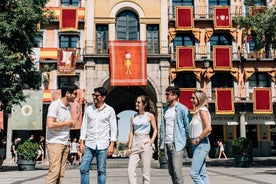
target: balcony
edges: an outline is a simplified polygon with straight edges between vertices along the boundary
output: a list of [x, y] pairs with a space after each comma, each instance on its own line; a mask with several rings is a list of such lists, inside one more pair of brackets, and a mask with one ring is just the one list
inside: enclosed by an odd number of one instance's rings
[[[87, 54], [109, 54], [108, 45], [108, 40], [104, 39], [99, 39], [95, 40], [86, 40], [85, 44], [85, 48], [84, 53]], [[166, 40], [160, 40], [162, 41], [160, 43], [158, 42], [154, 42], [154, 40], [151, 41], [151, 42], [147, 44], [147, 53], [150, 54], [159, 54], [161, 49], [163, 48], [168, 49], [168, 41]], [[161, 45], [159, 44], [161, 43]]]
[[[254, 97], [253, 93], [254, 87], [243, 87], [242, 90], [245, 92], [245, 96], [241, 96], [240, 97], [239, 92], [241, 89], [239, 89], [237, 87], [229, 87], [231, 88], [233, 88], [233, 98], [234, 103], [253, 103], [254, 101]], [[207, 98], [208, 96], [209, 102], [214, 103], [216, 102], [216, 96], [215, 89], [217, 88], [206, 88]], [[271, 88], [272, 94], [271, 102], [276, 103], [276, 87], [269, 87], [267, 88]]]
[[[40, 55], [39, 59], [41, 63], [57, 62], [58, 50], [60, 48], [40, 48]], [[83, 60], [83, 50], [85, 49], [81, 48], [75, 48], [76, 50], [76, 59], [75, 57], [76, 62], [82, 62]]]
[[[245, 50], [240, 51], [238, 45], [234, 45], [233, 43], [232, 48], [232, 54], [231, 58], [234, 60], [237, 60], [242, 56], [247, 59], [250, 60], [273, 60], [275, 57], [276, 59], [276, 49], [272, 49], [268, 51], [266, 52], [268, 53], [260, 52], [248, 52]], [[213, 53], [212, 46], [208, 45], [201, 45], [197, 44], [195, 48], [195, 59], [199, 59], [206, 58], [213, 59]], [[174, 52], [171, 52], [172, 58], [175, 59], [175, 55]], [[172, 48], [171, 49], [172, 51]]]
[[[263, 11], [266, 10], [266, 6], [246, 7], [245, 8], [245, 13], [243, 10], [243, 6], [241, 5], [234, 5], [230, 6], [231, 5], [227, 6], [230, 7], [230, 13], [232, 17], [236, 16], [251, 15], [257, 12]], [[194, 14], [193, 17], [196, 19], [213, 19], [213, 7], [215, 6], [193, 6], [193, 10]], [[168, 17], [169, 15], [169, 20], [175, 20], [176, 16], [175, 7], [177, 6], [169, 6]]]
[[49, 7], [50, 10], [54, 12], [55, 21], [60, 22], [61, 20], [62, 10], [64, 9], [68, 9], [68, 8], [72, 9], [76, 9], [77, 11], [77, 18], [78, 22], [84, 22], [85, 14], [85, 8], [81, 7]]

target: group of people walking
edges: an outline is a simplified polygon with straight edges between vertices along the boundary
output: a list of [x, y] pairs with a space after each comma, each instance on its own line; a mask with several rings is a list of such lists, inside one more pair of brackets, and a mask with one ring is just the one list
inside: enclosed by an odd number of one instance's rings
[[[200, 90], [195, 90], [191, 97], [191, 101], [194, 107], [194, 113], [192, 117], [187, 107], [179, 102], [180, 90], [177, 86], [168, 86], [165, 93], [168, 106], [164, 108], [160, 134], [161, 141], [160, 148], [166, 151], [168, 158], [168, 171], [174, 184], [183, 184], [182, 162], [187, 141], [191, 142], [193, 153], [193, 158], [191, 166], [190, 174], [194, 182], [198, 184], [208, 184], [209, 180], [206, 171], [206, 166], [205, 159], [210, 149], [210, 145], [208, 137], [212, 130], [211, 121], [206, 94]], [[117, 126], [115, 110], [105, 102], [107, 95], [106, 89], [102, 87], [94, 88], [93, 99], [93, 104], [88, 106], [84, 113], [82, 125], [80, 132], [79, 147], [82, 157], [80, 165], [80, 184], [90, 184], [90, 176], [89, 171], [92, 160], [96, 157], [97, 165], [97, 178], [98, 184], [106, 184], [106, 158], [114, 153], [114, 147], [117, 135]], [[151, 182], [151, 176], [150, 172], [153, 149], [153, 144], [158, 134], [157, 125], [157, 115], [156, 106], [147, 95], [142, 95], [137, 97], [135, 104], [137, 112], [132, 115], [130, 119], [130, 128], [127, 155], [129, 156], [128, 171], [128, 182], [131, 184], [137, 184], [136, 171], [139, 162], [142, 166], [142, 170], [143, 184], [147, 184]], [[49, 171], [46, 180], [46, 184], [55, 183], [61, 183], [64, 176], [68, 151], [67, 147], [67, 143], [69, 136], [70, 127], [74, 127], [75, 123], [71, 118], [69, 103], [74, 101], [77, 95], [77, 88], [72, 86], [65, 86], [61, 88], [61, 98], [51, 103], [48, 110], [47, 119], [46, 144], [48, 152], [49, 166]]]

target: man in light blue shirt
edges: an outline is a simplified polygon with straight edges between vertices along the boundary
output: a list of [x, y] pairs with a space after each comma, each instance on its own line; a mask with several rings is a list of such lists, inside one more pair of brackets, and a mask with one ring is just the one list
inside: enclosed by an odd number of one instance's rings
[[104, 87], [99, 87], [94, 89], [93, 98], [94, 103], [92, 105], [88, 106], [84, 114], [81, 130], [80, 141], [80, 150], [83, 154], [81, 161], [80, 169], [81, 177], [81, 184], [90, 184], [90, 176], [89, 172], [91, 162], [95, 156], [97, 160], [98, 184], [106, 184], [106, 160], [107, 156], [111, 156], [114, 151], [114, 144], [116, 140], [117, 136], [117, 121], [115, 112], [113, 108], [105, 103], [107, 92]]
[[179, 102], [180, 90], [177, 86], [169, 86], [166, 90], [166, 97], [168, 105], [164, 109], [163, 117], [161, 127], [161, 142], [160, 149], [166, 149], [168, 157], [168, 168], [173, 184], [183, 184], [183, 175], [182, 170], [184, 151], [186, 145], [186, 141], [189, 135], [189, 125], [191, 118], [190, 112], [189, 112], [188, 108]]

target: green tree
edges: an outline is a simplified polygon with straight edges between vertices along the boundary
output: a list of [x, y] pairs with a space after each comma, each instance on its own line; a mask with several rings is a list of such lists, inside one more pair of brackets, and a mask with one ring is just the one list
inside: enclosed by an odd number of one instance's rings
[[251, 6], [254, 12], [250, 15], [246, 16], [240, 16], [235, 18], [234, 20], [237, 25], [238, 28], [243, 30], [244, 36], [254, 34], [254, 38], [252, 35], [252, 39], [256, 44], [255, 50], [258, 51], [263, 48], [267, 49], [271, 48], [275, 49], [276, 47], [276, 23], [275, 25], [276, 18], [276, 14], [275, 7], [267, 8], [269, 7], [257, 8], [252, 0], [248, 0], [243, 3], [248, 6]]
[[128, 143], [119, 143], [118, 150], [121, 151], [126, 150], [128, 146]]
[[20, 102], [24, 100], [23, 89], [34, 89], [36, 90], [40, 88], [42, 80], [42, 71], [36, 68], [34, 61], [31, 56], [34, 45], [34, 39], [39, 33], [39, 24], [43, 25], [48, 23], [54, 14], [44, 7], [48, 0], [1, 0], [0, 3], [0, 77], [1, 81], [0, 86], [0, 109], [5, 109], [10, 110], [14, 104], [20, 104]]

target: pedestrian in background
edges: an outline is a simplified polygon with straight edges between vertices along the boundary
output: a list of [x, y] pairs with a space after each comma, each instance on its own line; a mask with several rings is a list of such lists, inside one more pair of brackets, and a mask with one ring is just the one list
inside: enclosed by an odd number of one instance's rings
[[92, 160], [96, 157], [97, 162], [97, 166], [98, 178], [97, 177], [98, 184], [106, 184], [106, 162], [107, 156], [111, 156], [114, 152], [114, 146], [117, 136], [117, 121], [115, 112], [113, 108], [105, 103], [105, 100], [107, 96], [107, 92], [105, 88], [99, 87], [94, 89], [94, 93], [92, 94], [94, 103], [86, 108], [83, 118], [80, 137], [80, 150], [83, 154], [81, 161], [80, 170], [81, 177], [80, 182], [82, 184], [90, 184], [90, 176], [89, 171]]
[[40, 139], [38, 143], [39, 148], [38, 152], [37, 161], [40, 157], [41, 159], [41, 164], [45, 163], [44, 162], [44, 154], [45, 156], [44, 151], [44, 136], [40, 136]]
[[166, 98], [168, 105], [164, 109], [163, 118], [161, 126], [161, 142], [160, 149], [166, 149], [168, 158], [168, 168], [173, 184], [183, 184], [183, 174], [182, 170], [183, 164], [184, 150], [186, 145], [186, 141], [189, 135], [189, 123], [191, 119], [191, 116], [188, 108], [179, 102], [180, 90], [177, 86], [170, 86], [166, 88]]
[[17, 151], [16, 150], [18, 145], [21, 141], [21, 138], [17, 138], [17, 136], [12, 143], [10, 151], [11, 151], [12, 159], [12, 165], [18, 164], [17, 163]]
[[74, 102], [77, 95], [77, 87], [73, 86], [63, 86], [61, 89], [61, 98], [51, 103], [48, 109], [47, 119], [46, 134], [46, 144], [48, 156], [49, 166], [49, 170], [48, 174], [46, 178], [46, 184], [54, 184], [61, 183], [64, 176], [68, 155], [68, 148], [67, 144], [70, 132], [70, 128], [75, 126], [75, 122], [71, 119], [70, 102]]
[[221, 139], [219, 141], [218, 139], [219, 153], [218, 159], [220, 159], [222, 155], [223, 155], [226, 160], [227, 158], [227, 157], [224, 150], [224, 145]]
[[79, 144], [77, 141], [77, 138], [73, 138], [73, 143], [72, 141], [71, 146], [70, 155], [72, 163], [70, 164], [76, 165], [77, 156]]
[[[153, 147], [154, 141], [157, 135], [156, 116], [156, 109], [155, 104], [151, 101], [149, 97], [144, 95], [142, 95], [137, 97], [136, 103], [136, 109], [138, 112], [131, 116], [130, 123], [130, 130], [129, 135], [127, 155], [129, 156], [128, 171], [128, 178], [130, 184], [137, 184], [136, 171], [137, 166], [141, 161], [142, 167], [142, 173], [143, 177], [142, 184], [150, 184], [151, 178], [150, 172], [152, 155], [153, 153]], [[153, 132], [152, 137], [149, 136], [152, 127]]]
[[209, 181], [206, 170], [206, 157], [207, 157], [210, 150], [210, 143], [208, 137], [208, 136], [211, 132], [212, 129], [211, 124], [211, 117], [208, 108], [208, 100], [206, 94], [201, 90], [195, 90], [192, 95], [191, 97], [191, 101], [194, 107], [195, 111], [192, 121], [190, 123], [190, 137], [192, 145], [193, 157], [191, 167], [190, 174], [195, 184], [209, 184]]

